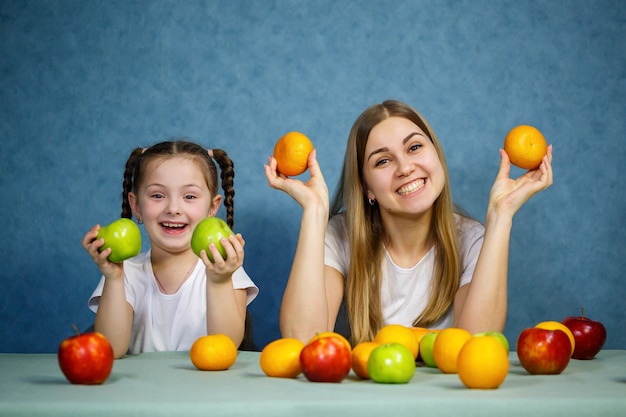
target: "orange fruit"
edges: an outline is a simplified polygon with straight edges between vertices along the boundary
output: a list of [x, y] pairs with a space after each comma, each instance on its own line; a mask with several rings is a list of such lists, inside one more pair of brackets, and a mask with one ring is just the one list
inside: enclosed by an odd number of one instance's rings
[[260, 356], [260, 367], [267, 376], [285, 378], [295, 378], [302, 372], [300, 362], [300, 354], [304, 346], [303, 342], [294, 338], [282, 338], [273, 341], [265, 346], [262, 350]]
[[363, 379], [368, 379], [370, 378], [368, 370], [368, 362], [371, 352], [377, 347], [381, 345], [375, 342], [368, 341], [359, 343], [354, 347], [351, 353], [351, 358], [352, 368], [356, 375]]
[[328, 331], [330, 332], [322, 332], [318, 333], [310, 339], [308, 343], [311, 343], [316, 340], [321, 338], [328, 337], [336, 337], [342, 340], [347, 347], [350, 352], [352, 349], [350, 342], [342, 335], [338, 333]]
[[237, 348], [232, 340], [227, 336], [223, 334], [214, 334], [199, 337], [192, 345], [190, 352], [190, 358], [192, 363], [199, 369], [212, 371], [221, 370], [225, 370], [229, 368], [235, 363], [237, 356]]
[[571, 354], [573, 354], [575, 347], [575, 341], [574, 336], [570, 329], [566, 326], [560, 322], [556, 321], [544, 321], [539, 323], [534, 327], [549, 330], [560, 330], [567, 334], [571, 344]]
[[457, 369], [458, 375], [462, 382], [467, 388], [482, 389], [494, 389], [500, 386], [507, 376], [509, 368], [508, 352], [499, 340], [492, 336], [478, 336], [472, 338], [465, 343], [458, 354]]
[[457, 363], [459, 352], [465, 343], [472, 338], [472, 334], [467, 330], [459, 328], [447, 328], [439, 332], [434, 342], [433, 349], [433, 354], [434, 360], [438, 368], [444, 373], [457, 373]]
[[399, 343], [407, 347], [415, 359], [417, 358], [419, 351], [419, 343], [412, 329], [408, 327], [398, 324], [390, 324], [381, 328], [377, 333], [374, 339], [374, 342], [381, 344]]
[[413, 332], [414, 335], [419, 343], [424, 335], [434, 330], [422, 327], [410, 327], [410, 328]]
[[305, 172], [307, 168], [308, 164], [307, 160], [310, 153], [314, 148], [312, 143], [308, 137], [299, 132], [289, 132], [279, 139], [275, 145], [273, 155], [277, 162], [277, 170], [286, 176], [296, 176]]
[[421, 359], [421, 341], [424, 336], [425, 335], [430, 332], [432, 330], [424, 327], [410, 327], [418, 342], [419, 347], [418, 351], [418, 355], [416, 359]]
[[511, 163], [523, 169], [537, 169], [541, 163], [543, 157], [547, 152], [547, 144], [545, 139], [541, 132], [536, 127], [525, 125], [519, 125], [511, 130], [507, 135], [504, 142], [504, 149], [508, 155]]

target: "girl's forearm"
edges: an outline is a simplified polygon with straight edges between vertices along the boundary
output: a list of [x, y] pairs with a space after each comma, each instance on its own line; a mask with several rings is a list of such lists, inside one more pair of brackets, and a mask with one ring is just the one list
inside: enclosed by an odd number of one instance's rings
[[98, 309], [94, 325], [94, 329], [106, 336], [113, 348], [115, 358], [120, 358], [124, 356], [129, 347], [133, 313], [132, 308], [125, 299], [124, 279], [109, 280], [107, 279], [104, 284], [103, 291], [98, 303]]
[[246, 290], [240, 289], [233, 289], [231, 280], [221, 283], [217, 283], [207, 280], [207, 312], [206, 316], [207, 324], [207, 334], [224, 334], [231, 338], [237, 347], [240, 345], [244, 337], [246, 308]]

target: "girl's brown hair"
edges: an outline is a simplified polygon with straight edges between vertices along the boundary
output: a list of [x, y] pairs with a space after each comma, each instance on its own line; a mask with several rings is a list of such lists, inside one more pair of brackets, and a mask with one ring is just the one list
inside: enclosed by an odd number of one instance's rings
[[355, 122], [349, 135], [342, 174], [331, 207], [330, 216], [343, 213], [348, 236], [350, 260], [346, 281], [346, 293], [345, 298], [352, 343], [374, 339], [376, 333], [383, 325], [381, 298], [382, 264], [384, 253], [383, 243], [385, 232], [377, 204], [372, 206], [368, 203], [363, 173], [365, 149], [372, 128], [389, 117], [401, 117], [412, 121], [426, 133], [434, 145], [445, 174], [445, 184], [433, 207], [433, 219], [430, 232], [435, 242], [435, 264], [428, 302], [424, 310], [413, 322], [414, 326], [428, 327], [438, 320], [452, 305], [460, 280], [461, 266], [454, 215], [455, 209], [452, 200], [446, 162], [441, 144], [426, 120], [416, 111], [404, 103], [391, 99], [367, 108]]
[[209, 190], [216, 195], [218, 188], [218, 178], [217, 169], [213, 159], [219, 164], [221, 173], [220, 175], [222, 188], [224, 192], [224, 203], [226, 210], [226, 222], [232, 228], [234, 224], [234, 164], [225, 151], [218, 149], [208, 150], [195, 143], [183, 140], [161, 142], [147, 148], [137, 148], [132, 151], [126, 163], [124, 175], [122, 197], [122, 208], [121, 217], [132, 218], [132, 212], [128, 198], [129, 192], [137, 192], [145, 173], [145, 169], [150, 161], [183, 156], [198, 164], [202, 168]]

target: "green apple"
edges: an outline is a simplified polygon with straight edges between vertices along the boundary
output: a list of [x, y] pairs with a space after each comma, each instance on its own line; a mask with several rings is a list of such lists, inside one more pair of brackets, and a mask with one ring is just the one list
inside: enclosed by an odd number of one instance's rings
[[472, 335], [475, 337], [486, 336], [491, 336], [496, 338], [505, 348], [508, 353], [510, 351], [510, 347], [507, 339], [503, 333], [496, 331], [486, 331], [488, 332], [483, 332]]
[[226, 251], [220, 242], [222, 238], [228, 239], [228, 237], [234, 234], [226, 222], [217, 217], [207, 217], [200, 222], [195, 228], [192, 234], [191, 245], [193, 252], [200, 257], [201, 251], [205, 250], [210, 261], [215, 262], [212, 254], [208, 248], [213, 242], [224, 260], [227, 258]]
[[104, 239], [104, 244], [99, 249], [100, 253], [108, 248], [112, 249], [111, 253], [108, 257], [108, 260], [115, 263], [119, 263], [140, 253], [142, 244], [141, 239], [141, 233], [136, 223], [130, 219], [126, 218], [121, 218], [106, 226], [101, 227], [98, 231], [96, 239]]
[[407, 383], [412, 379], [415, 371], [415, 361], [413, 355], [409, 349], [403, 345], [398, 343], [388, 343], [376, 347], [370, 354], [367, 367], [368, 373], [372, 381], [379, 383], [386, 383], [390, 384]]
[[420, 342], [419, 349], [421, 358], [425, 365], [432, 368], [437, 368], [434, 358], [433, 353], [433, 348], [435, 340], [438, 334], [438, 332], [431, 331], [433, 332], [426, 333], [422, 338]]

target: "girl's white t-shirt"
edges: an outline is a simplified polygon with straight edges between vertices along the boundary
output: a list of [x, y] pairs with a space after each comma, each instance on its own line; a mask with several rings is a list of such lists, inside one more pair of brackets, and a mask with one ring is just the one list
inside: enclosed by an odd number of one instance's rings
[[[206, 334], [206, 280], [205, 267], [200, 258], [191, 274], [175, 294], [163, 294], [159, 289], [153, 273], [150, 257], [150, 250], [124, 262], [126, 300], [134, 310], [130, 344], [128, 354], [158, 351], [188, 351], [196, 339]], [[247, 289], [247, 304], [253, 301], [259, 290], [241, 266], [232, 276], [233, 289]], [[104, 285], [103, 276], [87, 303], [92, 311], [97, 312], [99, 299]]]
[[[403, 268], [396, 265], [385, 248], [382, 269], [381, 298], [384, 325], [391, 324], [401, 324], [407, 326], [412, 326], [413, 321], [419, 316], [426, 306], [433, 273], [435, 250], [434, 246], [418, 263], [410, 268]], [[455, 214], [459, 244], [459, 248], [462, 261], [462, 273], [460, 279], [459, 287], [471, 282], [477, 259], [482, 246], [484, 235], [484, 226], [477, 221]], [[343, 215], [336, 215], [329, 220], [325, 240], [325, 264], [339, 271], [346, 278], [349, 265], [349, 248]], [[453, 326], [454, 320], [454, 311], [452, 305], [443, 317], [431, 326], [434, 330]]]

